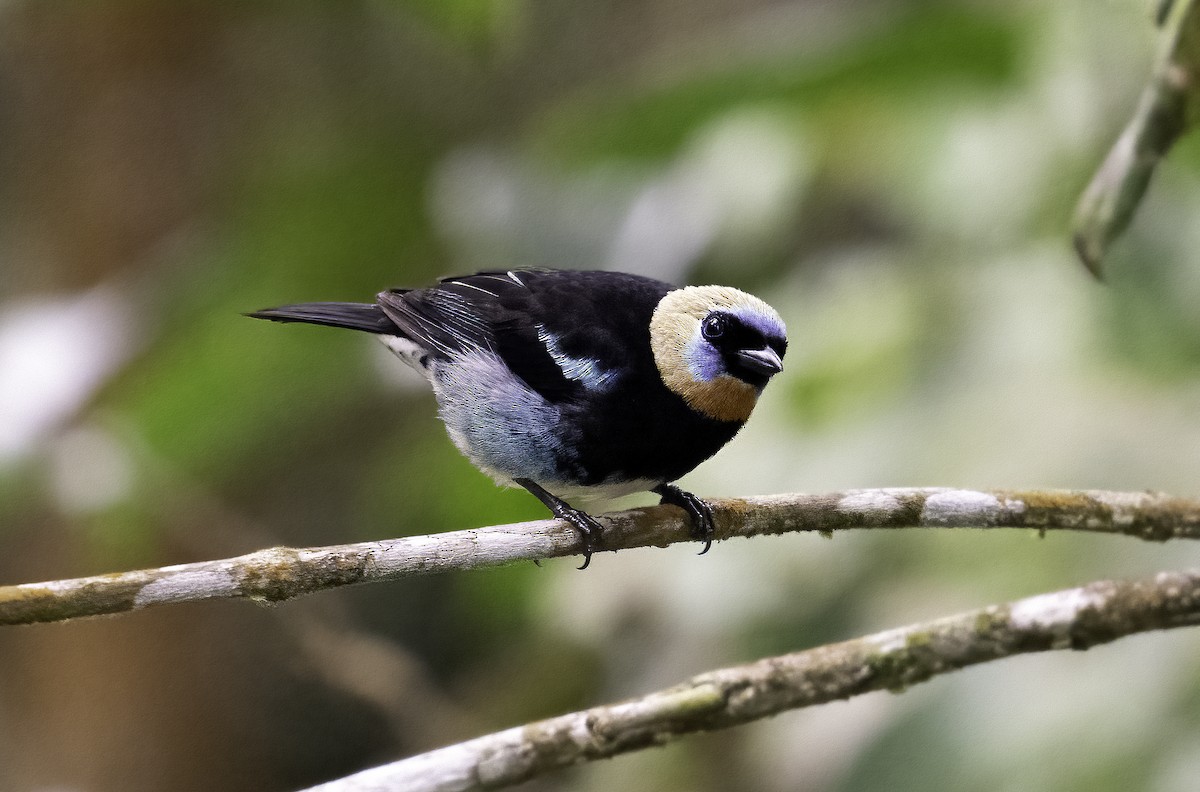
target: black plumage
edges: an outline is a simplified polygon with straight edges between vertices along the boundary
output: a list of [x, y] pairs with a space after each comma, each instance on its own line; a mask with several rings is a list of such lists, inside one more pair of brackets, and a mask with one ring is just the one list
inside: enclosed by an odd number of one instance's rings
[[[703, 502], [668, 485], [716, 452], [738, 432], [765, 381], [779, 368], [786, 342], [782, 322], [770, 307], [749, 295], [722, 287], [692, 287], [687, 291], [647, 277], [617, 273], [518, 269], [447, 278], [429, 288], [382, 291], [375, 304], [313, 303], [266, 309], [248, 315], [258, 318], [342, 327], [373, 333], [431, 381], [451, 438], [475, 464], [501, 482], [521, 484], [584, 534], [587, 557], [597, 544], [599, 527], [591, 517], [567, 505], [561, 498], [596, 491], [609, 495], [650, 488], [691, 512], [699, 537], [712, 540], [711, 515]], [[704, 319], [721, 331], [719, 339], [700, 329]]]

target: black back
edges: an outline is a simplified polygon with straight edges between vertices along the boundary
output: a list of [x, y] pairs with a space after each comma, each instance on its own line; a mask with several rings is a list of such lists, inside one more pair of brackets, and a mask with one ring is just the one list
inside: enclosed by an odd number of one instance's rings
[[392, 290], [379, 294], [379, 306], [402, 334], [424, 346], [436, 357], [449, 358], [470, 348], [487, 348], [500, 356], [519, 378], [548, 400], [559, 402], [579, 396], [584, 386], [566, 377], [549, 352], [543, 334], [551, 334], [561, 352], [572, 357], [593, 360], [599, 368], [614, 370], [636, 365], [653, 364], [649, 343], [649, 320], [661, 297], [675, 287], [660, 281], [635, 275], [593, 271], [516, 270], [489, 272], [443, 279], [434, 287], [412, 290]]

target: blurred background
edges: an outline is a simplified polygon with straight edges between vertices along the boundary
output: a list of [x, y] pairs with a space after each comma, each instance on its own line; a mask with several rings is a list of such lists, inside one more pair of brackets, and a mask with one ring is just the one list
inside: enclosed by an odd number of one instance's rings
[[[701, 495], [740, 495], [906, 485], [1152, 489], [1200, 497], [1200, 141], [1185, 139], [1168, 160], [1098, 285], [1073, 258], [1066, 229], [1074, 201], [1132, 110], [1154, 58], [1153, 3], [1142, 0], [719, 0], [565, 3], [501, 0], [48, 3], [0, 1], [0, 583], [20, 583], [224, 557], [275, 545], [333, 544], [541, 518], [545, 510], [524, 492], [498, 490], [448, 443], [423, 382], [367, 337], [249, 320], [241, 312], [288, 301], [369, 300], [376, 291], [485, 267], [615, 268], [684, 283], [734, 284], [768, 299], [790, 325], [789, 359], [742, 435], [683, 482]], [[701, 559], [691, 545], [599, 555], [585, 573], [570, 559], [327, 592], [272, 608], [222, 601], [0, 633], [0, 790], [287, 790], [530, 720], [653, 690], [718, 667], [1088, 581], [1197, 565], [1195, 547], [1089, 535], [909, 530], [723, 542]], [[1200, 786], [1200, 633], [1175, 631], [1075, 654], [1020, 658], [942, 678], [899, 695], [879, 693], [565, 772], [523, 790], [1151, 790], [1189, 792]]]

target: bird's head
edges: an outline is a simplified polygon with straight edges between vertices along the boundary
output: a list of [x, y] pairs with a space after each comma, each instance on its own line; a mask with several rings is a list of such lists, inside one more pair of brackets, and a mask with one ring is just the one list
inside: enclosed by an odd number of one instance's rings
[[682, 397], [692, 409], [716, 420], [741, 422], [748, 418], [763, 388], [772, 376], [780, 371], [787, 344], [785, 325], [779, 314], [762, 300], [731, 287], [702, 286], [673, 290], [663, 297], [654, 311], [650, 327], [651, 346], [659, 373], [667, 387]]

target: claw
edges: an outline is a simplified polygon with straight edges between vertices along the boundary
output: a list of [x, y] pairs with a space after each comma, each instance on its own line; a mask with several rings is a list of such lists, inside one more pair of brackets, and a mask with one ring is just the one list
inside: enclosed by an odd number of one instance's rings
[[583, 564], [577, 569], [584, 570], [590, 565], [592, 554], [599, 549], [603, 529], [597, 520], [584, 512], [574, 508], [533, 481], [528, 479], [520, 478], [513, 480], [536, 497], [559, 519], [566, 521], [579, 533], [583, 546]]
[[678, 506], [686, 511], [690, 516], [692, 523], [691, 535], [696, 539], [704, 542], [704, 546], [698, 555], [703, 555], [709, 551], [714, 539], [715, 530], [714, 519], [711, 507], [706, 501], [669, 483], [665, 483], [655, 487], [652, 491], [661, 496], [661, 503]]
[[561, 508], [550, 507], [555, 516], [568, 522], [575, 528], [580, 535], [584, 546], [583, 555], [583, 563], [577, 568], [582, 571], [589, 566], [593, 552], [598, 548], [598, 541], [602, 532], [602, 528], [596, 520], [589, 515], [568, 505], [563, 502]]

